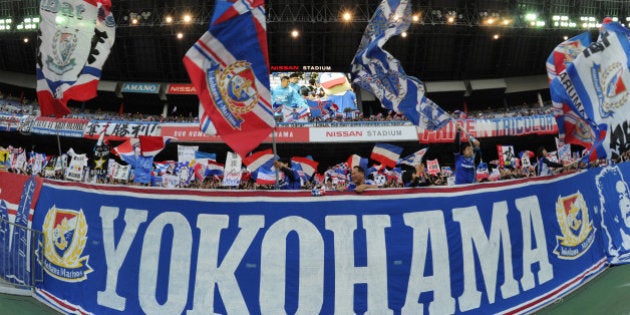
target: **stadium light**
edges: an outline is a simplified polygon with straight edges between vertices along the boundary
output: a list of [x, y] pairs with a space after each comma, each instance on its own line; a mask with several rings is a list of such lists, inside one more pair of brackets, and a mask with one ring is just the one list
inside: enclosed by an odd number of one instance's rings
[[192, 17], [188, 14], [187, 14], [183, 16], [183, 19], [184, 23], [190, 23], [192, 21]]
[[494, 34], [493, 37], [494, 40], [498, 40], [500, 37], [500, 35], [498, 34]]
[[525, 16], [525, 20], [528, 21], [536, 21], [538, 17], [537, 13], [526, 13]]
[[416, 15], [415, 13], [412, 17], [412, 21], [417, 22], [421, 21], [420, 20], [420, 15], [418, 12]]
[[406, 38], [408, 34], [406, 33], [408, 32], [404, 31], [401, 33], [401, 37]]
[[352, 14], [348, 11], [347, 11], [342, 14], [342, 19], [347, 22], [348, 22], [352, 20]]
[[291, 37], [294, 38], [298, 38], [300, 34], [298, 30], [294, 29], [291, 32]]
[[565, 41], [568, 40], [569, 37], [565, 35], [564, 37], [563, 35], [563, 38]]
[[176, 35], [177, 40], [178, 39], [182, 39], [184, 36], [182, 32], [178, 32]]
[[29, 38], [28, 37], [24, 37], [26, 38], [23, 38], [23, 41], [26, 45], [29, 41]]

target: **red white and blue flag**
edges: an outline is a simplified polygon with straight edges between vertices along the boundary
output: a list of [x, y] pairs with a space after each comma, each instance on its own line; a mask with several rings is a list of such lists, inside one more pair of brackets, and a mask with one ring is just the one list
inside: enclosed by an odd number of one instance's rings
[[[264, 5], [263, 0], [241, 0], [233, 2], [221, 0], [215, 2], [215, 10], [207, 32], [189, 49], [184, 58], [184, 62], [191, 80], [197, 91], [198, 96], [207, 116], [211, 120], [218, 135], [237, 153], [242, 157], [257, 147], [271, 132], [275, 125], [270, 98], [266, 28]], [[207, 119], [201, 119], [202, 129], [209, 126]]]
[[42, 1], [40, 7], [41, 22], [36, 66], [37, 84], [37, 94], [42, 116], [52, 116], [60, 117], [70, 113], [67, 104], [69, 100], [86, 101], [96, 97], [98, 82], [101, 76], [101, 71], [114, 43], [115, 33], [115, 21], [111, 11], [111, 0], [66, 0], [63, 5], [74, 8], [82, 8], [81, 14], [68, 14], [58, 9], [56, 2]]
[[383, 143], [377, 143], [373, 148], [370, 158], [381, 163], [383, 165], [391, 168], [395, 167], [398, 161], [403, 150], [403, 148], [395, 145]]
[[274, 159], [274, 155], [272, 149], [266, 149], [268, 150], [258, 151], [249, 156], [245, 157], [242, 161], [247, 167], [250, 172], [254, 172], [262, 166], [266, 164]]
[[350, 170], [356, 166], [358, 166], [362, 167], [365, 172], [367, 170], [368, 160], [367, 158], [364, 158], [356, 154], [354, 154], [349, 157], [347, 161], [348, 167]]
[[171, 137], [153, 136], [141, 136], [138, 138], [131, 138], [111, 150], [112, 152], [122, 158], [120, 159], [130, 158], [136, 155], [136, 153], [141, 156], [148, 157], [153, 157], [163, 150], [168, 142], [172, 139]]
[[257, 184], [266, 185], [271, 185], [275, 184], [276, 180], [276, 173], [275, 168], [271, 167], [272, 168], [266, 167], [262, 167], [257, 170], [256, 174], [256, 178], [255, 180]]
[[296, 157], [291, 157], [291, 161], [300, 165], [302, 170], [306, 176], [307, 174], [309, 178], [313, 176], [313, 175], [317, 170], [319, 163], [307, 157]]

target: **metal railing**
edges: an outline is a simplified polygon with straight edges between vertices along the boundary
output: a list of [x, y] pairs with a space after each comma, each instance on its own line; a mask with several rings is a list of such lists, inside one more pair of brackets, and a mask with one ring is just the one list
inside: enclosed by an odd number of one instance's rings
[[0, 286], [28, 290], [33, 290], [35, 285], [43, 281], [43, 271], [41, 260], [44, 245], [42, 232], [28, 227], [17, 224], [11, 222], [0, 218]]

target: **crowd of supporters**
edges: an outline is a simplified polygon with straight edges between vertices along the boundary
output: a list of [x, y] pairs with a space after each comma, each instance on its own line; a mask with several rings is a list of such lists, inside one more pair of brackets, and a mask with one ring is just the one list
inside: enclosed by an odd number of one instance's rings
[[[544, 148], [538, 148], [539, 156], [525, 155], [521, 160], [515, 159], [511, 163], [494, 161], [474, 163], [473, 178], [467, 182], [457, 180], [460, 164], [438, 167], [426, 166], [433, 161], [421, 161], [417, 163], [406, 163], [401, 158], [395, 167], [387, 167], [378, 164], [366, 165], [354, 165], [348, 160], [329, 167], [321, 173], [315, 171], [310, 174], [291, 159], [280, 159], [275, 161], [270, 169], [273, 175], [263, 178], [262, 170], [249, 168], [243, 165], [236, 185], [226, 186], [224, 179], [224, 165], [213, 161], [190, 160], [185, 162], [169, 161], [154, 162], [152, 157], [147, 167], [134, 162], [119, 163], [119, 159], [110, 158], [109, 149], [91, 153], [89, 157], [85, 154], [78, 154], [72, 150], [59, 156], [48, 156], [42, 153], [28, 152], [22, 147], [0, 148], [0, 171], [5, 171], [30, 175], [35, 175], [51, 179], [103, 184], [152, 186], [170, 188], [195, 189], [235, 189], [260, 190], [281, 189], [322, 191], [355, 191], [360, 193], [369, 188], [393, 188], [435, 186], [450, 186], [465, 183], [481, 183], [551, 175], [622, 162], [630, 160], [630, 151], [624, 152], [618, 160], [596, 160], [589, 163], [582, 159], [560, 161], [555, 153], [547, 153]], [[80, 157], [79, 162], [75, 164], [75, 157]]]
[[[276, 106], [276, 113], [280, 113], [284, 110], [283, 117], [278, 116], [277, 122], [281, 125], [293, 125], [297, 126], [322, 123], [371, 122], [387, 122], [397, 124], [407, 124], [411, 123], [401, 114], [391, 111], [368, 115], [363, 112], [355, 105], [354, 107], [346, 105], [339, 106], [332, 103], [326, 103], [329, 98], [317, 82], [312, 82], [307, 85], [296, 87], [306, 92], [305, 99], [310, 101], [311, 105], [318, 103], [320, 108], [318, 113], [309, 109], [303, 119], [293, 119], [291, 114], [294, 110], [292, 106]], [[199, 121], [197, 115], [181, 115], [174, 113], [167, 115], [149, 115], [138, 112], [133, 113], [115, 112], [96, 109], [70, 107], [72, 112], [67, 118], [75, 118], [112, 121], [117, 120], [129, 121], [158, 122], [195, 123]], [[522, 105], [503, 108], [490, 108], [467, 112], [456, 110], [449, 113], [454, 119], [463, 118], [477, 119], [543, 115], [552, 115], [553, 110], [550, 104], [531, 104], [523, 103]], [[38, 116], [40, 112], [37, 100], [30, 100], [24, 97], [16, 97], [0, 92], [0, 114]], [[291, 81], [287, 88], [291, 88]], [[338, 102], [346, 102], [342, 100]]]

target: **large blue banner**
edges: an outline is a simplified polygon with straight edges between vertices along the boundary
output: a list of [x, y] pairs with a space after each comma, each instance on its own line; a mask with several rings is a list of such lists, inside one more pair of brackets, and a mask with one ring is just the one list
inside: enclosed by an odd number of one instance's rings
[[[367, 192], [362, 195], [342, 194], [313, 197], [301, 192], [202, 192], [128, 188], [47, 182], [42, 188], [32, 225], [44, 233], [43, 251], [44, 281], [37, 291], [40, 297], [65, 311], [104, 314], [198, 314], [369, 313], [386, 314], [459, 313], [521, 313], [535, 310], [571, 291], [607, 266], [606, 249], [616, 243], [604, 237], [613, 223], [602, 229], [602, 212], [613, 213], [619, 199], [610, 205], [602, 205], [600, 199], [619, 198], [600, 191], [606, 187], [605, 169], [595, 169], [566, 176], [453, 187]], [[626, 164], [607, 168], [626, 174], [630, 171]]]

